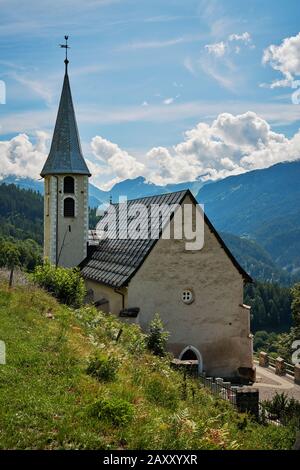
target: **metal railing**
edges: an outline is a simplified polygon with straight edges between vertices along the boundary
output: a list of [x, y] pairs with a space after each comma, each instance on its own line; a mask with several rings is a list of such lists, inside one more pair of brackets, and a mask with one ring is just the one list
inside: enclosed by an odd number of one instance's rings
[[233, 406], [237, 407], [236, 392], [238, 386], [232, 386], [230, 382], [225, 382], [221, 379], [209, 377], [207, 377], [201, 373], [198, 378], [201, 384], [206, 388], [213, 394], [218, 397], [222, 399], [230, 402]]

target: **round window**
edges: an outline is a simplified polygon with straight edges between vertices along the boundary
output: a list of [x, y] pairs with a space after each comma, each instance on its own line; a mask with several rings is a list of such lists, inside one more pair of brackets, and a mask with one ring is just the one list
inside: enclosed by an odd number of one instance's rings
[[194, 300], [194, 296], [192, 291], [189, 289], [184, 289], [181, 296], [183, 302], [187, 304], [191, 304]]

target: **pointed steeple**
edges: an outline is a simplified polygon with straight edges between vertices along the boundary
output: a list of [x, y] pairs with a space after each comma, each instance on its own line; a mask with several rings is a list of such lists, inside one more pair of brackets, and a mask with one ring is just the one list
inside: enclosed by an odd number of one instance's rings
[[50, 152], [42, 170], [41, 175], [43, 177], [47, 175], [62, 174], [78, 174], [91, 176], [91, 175], [83, 157], [72, 98], [68, 74], [68, 67], [67, 48], [70, 47], [66, 44], [61, 47], [66, 47], [65, 73], [62, 91], [59, 106]]

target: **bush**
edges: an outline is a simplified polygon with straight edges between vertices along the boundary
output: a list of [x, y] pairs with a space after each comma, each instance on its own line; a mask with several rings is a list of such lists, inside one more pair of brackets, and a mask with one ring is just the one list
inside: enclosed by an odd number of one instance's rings
[[119, 362], [117, 358], [111, 357], [102, 354], [98, 354], [90, 359], [89, 364], [87, 368], [87, 373], [93, 377], [97, 378], [100, 381], [113, 381], [116, 379], [117, 373], [119, 366]]
[[164, 326], [158, 314], [155, 314], [154, 318], [150, 324], [149, 333], [146, 339], [146, 343], [149, 350], [154, 354], [163, 357], [166, 352], [166, 346], [169, 335], [167, 331], [164, 330]]
[[282, 424], [287, 425], [292, 425], [300, 429], [300, 402], [293, 398], [289, 398], [285, 393], [277, 393], [271, 400], [267, 400], [262, 403], [263, 409], [266, 410], [271, 418], [279, 420]]
[[26, 240], [17, 240], [10, 237], [6, 239], [0, 237], [0, 267], [4, 267], [11, 268], [14, 266], [18, 266], [32, 272], [34, 268], [42, 262], [41, 255], [41, 247], [33, 240], [28, 239]]
[[102, 398], [93, 404], [91, 410], [91, 415], [101, 420], [116, 426], [123, 426], [130, 423], [132, 421], [134, 413], [134, 407], [128, 401], [116, 398]]
[[31, 276], [34, 282], [35, 282], [40, 286], [44, 288], [55, 296], [61, 302], [71, 306], [78, 307], [83, 304], [84, 297], [86, 292], [84, 281], [78, 268], [71, 269], [71, 268], [56, 267], [47, 262], [41, 266], [37, 266]]
[[146, 386], [145, 390], [145, 394], [148, 400], [153, 403], [157, 404], [169, 409], [174, 410], [176, 409], [179, 401], [179, 391], [171, 384], [167, 382], [162, 378], [159, 375], [150, 379]]

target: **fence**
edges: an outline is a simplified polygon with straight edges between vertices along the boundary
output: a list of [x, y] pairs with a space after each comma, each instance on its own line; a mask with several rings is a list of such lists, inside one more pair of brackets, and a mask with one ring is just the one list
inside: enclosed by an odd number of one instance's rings
[[258, 390], [252, 387], [240, 386], [234, 386], [229, 382], [224, 382], [223, 379], [218, 378], [206, 377], [205, 374], [200, 374], [199, 379], [200, 383], [214, 395], [231, 403], [235, 407], [238, 412], [252, 414], [256, 419], [256, 420], [262, 424], [271, 424], [277, 426], [286, 426], [289, 422], [291, 418], [284, 413], [273, 412], [268, 410], [264, 403], [259, 401], [259, 394]]
[[289, 377], [294, 379], [295, 384], [300, 385], [300, 365], [298, 364], [294, 365], [287, 362], [283, 359], [279, 357], [275, 359], [271, 356], [264, 352], [261, 352], [255, 356], [258, 361], [260, 366], [265, 368], [269, 367], [274, 370], [275, 374], [282, 376], [286, 375]]
[[233, 385], [229, 382], [225, 382], [222, 378], [216, 378], [208, 377], [204, 374], [199, 376], [200, 383], [205, 387], [210, 390], [210, 392], [222, 399], [227, 401], [236, 408], [238, 412], [245, 413], [249, 413], [259, 419], [259, 393], [258, 389], [252, 387], [242, 386], [237, 386]]
[[223, 399], [228, 401], [237, 408], [237, 389], [242, 387], [232, 386], [230, 382], [224, 382], [222, 378], [217, 378], [215, 379], [211, 377], [206, 377], [203, 373], [198, 376], [200, 382], [204, 387], [209, 389], [211, 393]]

